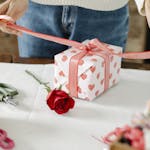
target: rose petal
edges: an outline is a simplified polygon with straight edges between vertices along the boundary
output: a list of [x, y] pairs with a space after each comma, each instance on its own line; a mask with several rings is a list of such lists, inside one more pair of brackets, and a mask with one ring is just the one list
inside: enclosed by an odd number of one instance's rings
[[54, 105], [55, 95], [55, 90], [54, 90], [48, 94], [47, 99], [47, 105], [53, 110], [54, 109]]
[[70, 107], [65, 107], [67, 106], [64, 101], [60, 100], [61, 101], [57, 101], [55, 107], [55, 112], [59, 114], [62, 114], [68, 112], [69, 108]]
[[71, 97], [69, 100], [70, 106], [70, 108], [73, 108], [75, 104], [75, 102]]
[[57, 90], [55, 91], [56, 95], [58, 95], [64, 97], [68, 97], [69, 95], [65, 92], [61, 90]]

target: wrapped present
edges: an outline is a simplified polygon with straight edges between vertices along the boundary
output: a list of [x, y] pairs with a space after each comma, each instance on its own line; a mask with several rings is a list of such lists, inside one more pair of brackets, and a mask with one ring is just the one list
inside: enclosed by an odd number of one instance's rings
[[122, 53], [122, 48], [117, 46], [105, 44], [95, 39], [89, 41], [85, 41], [83, 44], [87, 46], [86, 49], [83, 49], [71, 47], [71, 48], [55, 56], [55, 87], [58, 88], [61, 84], [62, 89], [68, 93], [72, 96], [83, 99], [88, 100], [93, 100], [93, 99], [101, 94], [109, 88], [113, 86], [119, 82], [119, 75], [121, 64], [121, 58], [116, 55]]

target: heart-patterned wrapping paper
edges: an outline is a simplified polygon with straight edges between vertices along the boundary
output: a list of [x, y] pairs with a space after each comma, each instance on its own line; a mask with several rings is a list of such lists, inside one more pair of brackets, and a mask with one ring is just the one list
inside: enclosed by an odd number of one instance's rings
[[[78, 98], [90, 101], [94, 99], [105, 91], [104, 89], [105, 77], [105, 59], [97, 55], [90, 54], [86, 54], [79, 62], [78, 67], [78, 89], [77, 87], [78, 94]], [[55, 58], [55, 73], [54, 84], [55, 88], [59, 88], [61, 86], [63, 91], [64, 90], [68, 93], [70, 93], [69, 88], [69, 77], [68, 79], [69, 73], [69, 67], [72, 56], [76, 55], [81, 52], [81, 50], [73, 47], [63, 52], [56, 55]], [[110, 59], [110, 65], [109, 84], [109, 88], [113, 86], [119, 82], [119, 76], [121, 65], [121, 59], [119, 56], [113, 55]], [[112, 49], [116, 53], [120, 53], [122, 52], [122, 48], [117, 46], [111, 45], [107, 45], [108, 48]]]

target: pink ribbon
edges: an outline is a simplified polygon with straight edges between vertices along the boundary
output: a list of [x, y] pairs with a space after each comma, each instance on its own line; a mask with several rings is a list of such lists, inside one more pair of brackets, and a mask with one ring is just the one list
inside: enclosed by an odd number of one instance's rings
[[105, 80], [104, 91], [106, 91], [109, 87], [109, 80], [110, 62], [110, 56], [115, 55], [116, 55], [123, 58], [132, 59], [150, 59], [150, 51], [143, 52], [121, 53], [116, 53], [110, 49], [104, 44], [99, 41], [100, 40], [95, 39], [93, 40], [87, 45], [82, 44], [82, 43], [71, 40], [66, 39], [40, 33], [34, 32], [33, 31], [28, 29], [21, 26], [19, 26], [13, 23], [13, 19], [11, 17], [3, 15], [0, 15], [0, 22], [3, 22], [7, 27], [24, 33], [40, 38], [50, 41], [52, 41], [60, 44], [69, 46], [77, 48], [81, 50], [81, 52], [71, 58], [69, 68], [69, 89], [71, 96], [73, 96], [77, 97], [78, 95], [78, 64], [81, 59], [86, 55], [89, 53], [100, 56], [100, 57], [104, 58], [105, 68]]

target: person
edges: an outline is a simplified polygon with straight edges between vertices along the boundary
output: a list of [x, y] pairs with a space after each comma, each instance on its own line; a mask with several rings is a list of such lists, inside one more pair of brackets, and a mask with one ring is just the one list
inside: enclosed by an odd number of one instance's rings
[[[128, 32], [128, 22], [129, 18], [128, 5], [128, 0], [118, 0], [120, 1], [112, 0], [91, 0], [93, 1], [85, 0], [24, 0], [7, 0], [0, 5], [0, 15], [7, 15], [11, 17], [16, 21], [18, 25], [21, 25], [35, 31], [47, 34], [70, 39], [81, 42], [87, 39], [97, 38], [101, 41], [107, 43], [123, 47], [124, 50], [125, 48]], [[22, 36], [18, 36], [19, 50], [20, 57], [37, 57], [52, 58], [58, 53], [63, 51], [69, 47], [52, 42], [40, 39], [29, 35], [23, 34]], [[147, 16], [148, 23], [150, 24], [150, 0], [135, 0], [140, 14]], [[2, 23], [0, 25], [0, 29], [4, 32], [12, 34], [20, 35], [21, 33], [15, 30], [8, 28]]]

